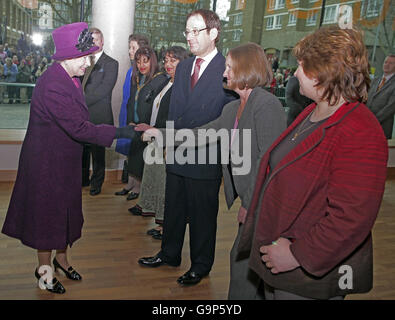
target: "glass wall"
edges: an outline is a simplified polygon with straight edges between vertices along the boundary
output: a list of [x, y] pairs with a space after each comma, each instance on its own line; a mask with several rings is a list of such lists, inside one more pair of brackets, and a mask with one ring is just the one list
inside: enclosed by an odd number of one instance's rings
[[[222, 21], [221, 41], [217, 44], [219, 49], [225, 56], [231, 48], [246, 42], [256, 42], [264, 48], [276, 74], [276, 80], [272, 85], [272, 91], [282, 98], [289, 77], [296, 68], [296, 61], [292, 54], [292, 47], [304, 36], [321, 27], [337, 24], [344, 28], [356, 27], [363, 30], [370, 60], [372, 77], [381, 75], [383, 62], [386, 55], [395, 52], [394, 18], [395, 12], [394, 0], [325, 0], [325, 7], [322, 0], [140, 0], [136, 0], [134, 32], [146, 35], [159, 57], [167, 47], [174, 45], [187, 46], [183, 34], [187, 13], [198, 8], [215, 9]], [[29, 99], [36, 80], [46, 69], [51, 62], [50, 56], [54, 53], [51, 37], [52, 30], [61, 25], [82, 20], [91, 23], [92, 0], [0, 0], [0, 48], [0, 127], [21, 127], [26, 126], [29, 108]], [[19, 71], [15, 77], [4, 73], [11, 67], [6, 67], [6, 58], [11, 58], [11, 66], [15, 65]]]

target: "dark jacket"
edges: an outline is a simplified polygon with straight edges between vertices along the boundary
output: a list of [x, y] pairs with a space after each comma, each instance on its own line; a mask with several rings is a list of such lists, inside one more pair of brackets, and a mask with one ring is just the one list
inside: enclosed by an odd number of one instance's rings
[[89, 121], [89, 116], [81, 86], [77, 88], [72, 80], [60, 64], [54, 63], [38, 80], [32, 97], [29, 122], [26, 134], [21, 151], [17, 176], [11, 199], [2, 232], [10, 236], [21, 240], [23, 244], [39, 250], [64, 249], [80, 238], [83, 223], [81, 185], [81, 174], [82, 142], [86, 142], [109, 147], [115, 136], [115, 127], [107, 125], [100, 125], [96, 126]]
[[387, 139], [391, 139], [392, 135], [394, 119], [395, 111], [395, 75], [393, 75], [384, 85], [378, 92], [377, 88], [381, 80], [381, 77], [374, 80], [368, 94], [368, 99], [366, 104], [371, 111], [373, 112], [380, 123]]
[[[176, 74], [171, 97], [169, 115], [169, 120], [174, 122], [175, 129], [192, 128], [201, 126], [219, 117], [225, 104], [233, 100], [235, 97], [227, 95], [223, 87], [223, 73], [225, 69], [225, 59], [220, 52], [218, 53], [209, 64], [199, 79], [193, 90], [191, 88], [191, 73], [192, 67], [195, 57], [184, 60], [177, 65]], [[167, 165], [167, 171], [174, 174], [195, 179], [219, 179], [222, 175], [221, 165], [218, 158], [217, 164], [197, 164], [198, 154], [198, 147], [196, 153], [195, 164], [178, 164], [176, 163]], [[208, 159], [210, 153], [215, 152], [219, 155], [220, 151], [218, 145], [201, 146], [200, 148], [204, 148]], [[167, 155], [173, 153], [172, 147], [167, 149]]]
[[113, 115], [111, 102], [112, 98], [112, 92], [117, 80], [118, 72], [118, 62], [103, 52], [93, 68], [85, 85], [84, 91], [86, 102], [89, 112], [91, 122], [95, 124], [113, 124]]
[[[159, 73], [150, 81], [141, 88], [138, 94], [137, 103], [137, 110], [138, 120], [135, 118], [134, 109], [137, 87], [132, 82], [131, 94], [128, 103], [128, 123], [132, 122], [136, 123], [150, 123], [150, 121], [152, 110], [152, 105], [155, 98], [167, 83], [169, 80], [167, 76], [161, 73]], [[141, 180], [144, 168], [143, 151], [147, 144], [137, 137], [136, 139], [132, 139], [128, 157], [128, 173], [133, 176]]]

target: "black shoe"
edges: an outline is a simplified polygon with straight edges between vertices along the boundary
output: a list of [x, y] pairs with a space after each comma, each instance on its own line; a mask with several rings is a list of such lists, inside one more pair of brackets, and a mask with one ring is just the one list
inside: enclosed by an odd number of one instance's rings
[[139, 205], [135, 205], [135, 206], [128, 209], [128, 211], [134, 215], [139, 216], [143, 215], [142, 214], [142, 209]]
[[182, 276], [177, 279], [177, 282], [181, 285], [186, 285], [190, 286], [195, 285], [199, 283], [203, 277], [203, 276], [193, 271], [188, 270], [190, 271], [187, 272]]
[[154, 228], [152, 229], [151, 229], [147, 231], [147, 235], [153, 236], [153, 235], [161, 233], [160, 232], [160, 231]]
[[152, 239], [153, 238], [157, 240], [162, 240], [162, 233], [159, 232], [159, 233], [152, 235]]
[[66, 271], [58, 262], [55, 257], [53, 260], [53, 262], [55, 273], [57, 269], [57, 268], [61, 269], [65, 274], [68, 279], [73, 280], [79, 281], [83, 279], [82, 278], [81, 275], [70, 266]]
[[138, 262], [140, 265], [153, 268], [158, 267], [163, 265], [167, 265], [175, 267], [179, 266], [179, 264], [171, 264], [166, 262], [161, 258], [157, 255], [156, 255], [152, 257], [144, 257], [139, 259]]
[[138, 198], [139, 197], [139, 193], [131, 192], [130, 192], [127, 198], [127, 200], [133, 200]]
[[[47, 291], [54, 293], [60, 294], [64, 294], [66, 291], [62, 284], [55, 278], [52, 279], [52, 284], [48, 285], [45, 280], [44, 283], [45, 286]], [[35, 272], [35, 276], [39, 281], [41, 278], [41, 277], [36, 268]]]
[[128, 190], [124, 188], [120, 191], [115, 192], [115, 195], [120, 196], [126, 195], [131, 191], [129, 190]]
[[97, 195], [101, 193], [101, 187], [91, 187], [90, 191], [90, 195], [93, 196]]

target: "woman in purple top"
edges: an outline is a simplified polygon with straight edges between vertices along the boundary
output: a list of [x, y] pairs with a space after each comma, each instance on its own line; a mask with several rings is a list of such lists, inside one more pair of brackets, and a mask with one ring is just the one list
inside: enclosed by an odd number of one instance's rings
[[80, 238], [83, 223], [81, 187], [81, 171], [82, 141], [109, 147], [115, 138], [132, 138], [134, 131], [132, 127], [116, 128], [110, 125], [95, 125], [89, 122], [89, 115], [79, 78], [89, 66], [89, 55], [98, 49], [94, 44], [86, 23], [74, 23], [55, 29], [52, 36], [57, 50], [53, 57], [55, 61], [38, 80], [32, 98], [29, 123], [21, 151], [17, 176], [5, 222], [2, 231], [6, 235], [19, 239], [24, 244], [37, 250], [39, 265], [35, 272], [41, 288], [56, 293], [64, 293], [65, 289], [59, 281], [52, 277], [51, 260], [52, 249], [57, 251], [53, 261], [54, 267], [62, 270], [69, 279], [81, 281], [81, 276], [69, 264], [67, 258], [67, 248]]

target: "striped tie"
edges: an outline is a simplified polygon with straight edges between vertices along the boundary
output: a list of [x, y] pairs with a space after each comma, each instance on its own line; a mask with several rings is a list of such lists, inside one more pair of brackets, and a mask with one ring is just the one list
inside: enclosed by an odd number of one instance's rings
[[197, 58], [195, 64], [194, 71], [191, 77], [191, 89], [193, 89], [197, 82], [199, 78], [199, 74], [201, 65], [204, 61], [203, 59], [199, 58]]
[[383, 76], [382, 80], [379, 85], [377, 89], [377, 91], [381, 90], [381, 89], [384, 85], [386, 81], [386, 78], [384, 77]]

